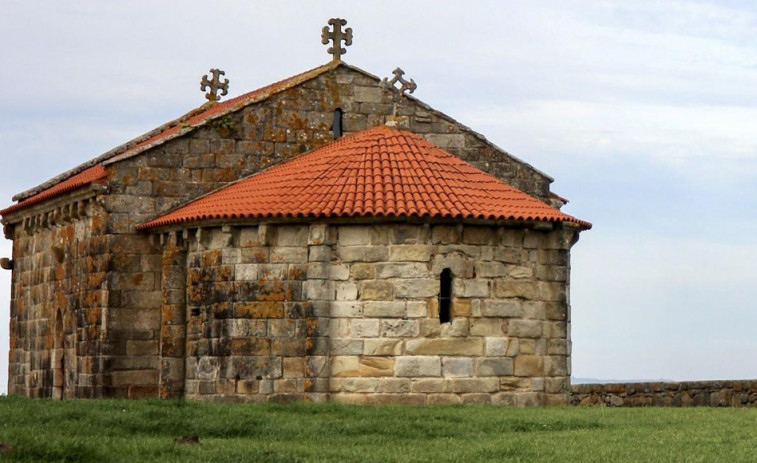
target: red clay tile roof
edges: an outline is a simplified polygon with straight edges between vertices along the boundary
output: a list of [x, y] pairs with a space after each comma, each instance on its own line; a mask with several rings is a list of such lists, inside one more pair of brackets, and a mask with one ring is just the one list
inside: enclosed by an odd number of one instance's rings
[[[54, 191], [60, 194], [68, 190], [57, 190], [57, 186], [67, 182], [92, 167], [101, 164], [107, 165], [134, 156], [155, 146], [187, 133], [215, 118], [220, 117], [235, 111], [247, 105], [264, 100], [275, 94], [293, 87], [318, 76], [341, 65], [350, 66], [340, 61], [332, 61], [326, 64], [253, 91], [217, 104], [206, 104], [173, 121], [162, 126], [60, 175], [34, 188], [15, 195], [12, 200], [22, 201], [4, 210], [7, 213], [52, 197], [47, 192]], [[36, 198], [44, 193], [46, 197]]]
[[98, 164], [83, 171], [33, 196], [0, 211], [0, 215], [5, 215], [62, 194], [82, 187], [107, 177], [107, 171], [102, 165]]
[[331, 144], [232, 184], [138, 227], [142, 229], [203, 220], [248, 218], [404, 216], [570, 222], [589, 229], [591, 224], [568, 215], [470, 165], [415, 134], [382, 126], [347, 136]]

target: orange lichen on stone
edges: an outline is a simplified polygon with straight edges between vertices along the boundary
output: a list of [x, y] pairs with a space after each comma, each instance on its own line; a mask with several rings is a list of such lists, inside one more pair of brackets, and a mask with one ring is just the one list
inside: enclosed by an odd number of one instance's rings
[[251, 302], [237, 305], [235, 308], [235, 315], [239, 317], [248, 318], [284, 318], [284, 307], [283, 303], [274, 301], [265, 301], [263, 302]]
[[222, 260], [222, 252], [219, 250], [211, 250], [204, 253], [202, 257], [202, 265], [207, 267], [208, 266], [216, 266], [221, 264]]

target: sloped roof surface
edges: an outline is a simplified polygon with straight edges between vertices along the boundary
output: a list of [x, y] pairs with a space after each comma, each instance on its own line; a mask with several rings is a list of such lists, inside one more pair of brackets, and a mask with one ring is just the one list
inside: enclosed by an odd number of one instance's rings
[[318, 76], [341, 65], [349, 66], [339, 61], [331, 62], [234, 98], [215, 104], [206, 104], [181, 117], [118, 147], [102, 155], [76, 167], [36, 187], [18, 194], [12, 199], [22, 201], [6, 209], [0, 213], [8, 213], [52, 197], [50, 193], [61, 194], [68, 190], [62, 190], [58, 187], [89, 169], [101, 164], [105, 165], [134, 156], [150, 148], [182, 135], [215, 118], [226, 115], [252, 103], [264, 100], [275, 94], [293, 87]]
[[232, 184], [138, 227], [144, 229], [186, 222], [220, 219], [249, 218], [402, 216], [549, 221], [554, 222], [571, 222], [588, 229], [591, 224], [568, 215], [472, 166], [415, 134], [383, 126], [379, 126], [343, 138], [331, 144]]
[[102, 165], [98, 164], [83, 171], [33, 196], [0, 211], [0, 215], [5, 215], [15, 211], [41, 202], [59, 195], [82, 187], [103, 179], [107, 176], [107, 170]]

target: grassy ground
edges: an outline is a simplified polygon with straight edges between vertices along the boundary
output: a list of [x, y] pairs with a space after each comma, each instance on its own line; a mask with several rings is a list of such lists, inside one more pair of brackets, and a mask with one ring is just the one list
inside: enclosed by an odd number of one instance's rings
[[[511, 408], [464, 406], [424, 407], [365, 407], [328, 404], [215, 404], [167, 401], [54, 401], [0, 397], [0, 442], [13, 446], [11, 450], [0, 445], [0, 461], [190, 462], [201, 461], [309, 462], [314, 461], [355, 462], [477, 462], [481, 461], [640, 462], [757, 461], [757, 409], [667, 408], [628, 409], [580, 408], [515, 409]], [[174, 438], [195, 434], [199, 436], [199, 444], [175, 444]]]

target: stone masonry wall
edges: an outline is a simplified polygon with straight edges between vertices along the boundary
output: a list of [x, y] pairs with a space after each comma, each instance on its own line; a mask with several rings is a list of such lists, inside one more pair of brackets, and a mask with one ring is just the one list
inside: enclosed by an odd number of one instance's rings
[[571, 389], [572, 394], [571, 401], [572, 405], [598, 405], [631, 407], [642, 406], [674, 406], [678, 407], [697, 406], [732, 407], [757, 406], [757, 380], [724, 380], [720, 381], [702, 381], [659, 383], [575, 384]]
[[239, 229], [221, 228], [197, 231], [188, 242], [187, 300], [188, 322], [187, 329], [186, 398], [237, 400], [322, 400], [327, 389], [325, 380], [327, 345], [328, 305], [314, 292], [306, 296], [308, 277], [328, 263], [321, 264], [324, 226], [286, 226], [272, 227], [264, 225]]
[[13, 228], [13, 265], [10, 317], [10, 342], [9, 393], [43, 398], [95, 397], [100, 395], [103, 387], [103, 343], [105, 320], [107, 316], [107, 295], [106, 282], [109, 253], [105, 232], [106, 214], [95, 201], [87, 199], [69, 204], [33, 217]]
[[[186, 397], [220, 400], [330, 400], [361, 403], [488, 403], [518, 405], [563, 404], [568, 400], [569, 355], [568, 256], [574, 232], [520, 230], [492, 227], [432, 225], [318, 225], [248, 227], [202, 230], [188, 244], [188, 309]], [[454, 273], [452, 322], [441, 324], [438, 317], [439, 273], [447, 267]]]
[[134, 226], [189, 200], [243, 177], [331, 142], [334, 136], [330, 131], [334, 109], [342, 108], [345, 133], [350, 133], [381, 124], [395, 111], [408, 127], [442, 147], [542, 199], [547, 197], [550, 180], [530, 167], [504, 155], [466, 129], [413, 100], [399, 96], [397, 92], [381, 89], [377, 81], [345, 67], [336, 70], [215, 121], [183, 137], [169, 141], [138, 156], [112, 164], [105, 204], [108, 215], [107, 231], [114, 248], [109, 280], [110, 335], [113, 339], [109, 351], [113, 372], [107, 371], [105, 395], [119, 397], [149, 397], [178, 394], [158, 385], [161, 377], [182, 377], [177, 361], [167, 362], [161, 358], [161, 338], [173, 321], [164, 319], [171, 311], [161, 310], [167, 292], [160, 287], [162, 251], [144, 234], [135, 233]]
[[[567, 400], [569, 367], [568, 255], [573, 235], [569, 232], [545, 232], [484, 226], [412, 225], [379, 226], [338, 226], [334, 256], [344, 269], [342, 280], [333, 281], [335, 296], [330, 315], [330, 391], [332, 400], [359, 403], [487, 403], [510, 405], [564, 404]], [[438, 312], [439, 276], [444, 268], [451, 268], [453, 275], [451, 323], [440, 323]]]
[[[105, 232], [102, 246], [112, 253], [95, 271], [75, 260], [62, 263], [70, 272], [81, 272], [81, 280], [98, 287], [107, 301], [98, 301], [97, 308], [108, 315], [104, 316], [106, 339], [92, 354], [79, 353], [81, 365], [89, 365], [91, 355], [99, 356], [103, 371], [87, 366], [82, 374], [104, 375], [100, 380], [84, 379], [75, 396], [141, 397], [180, 394], [177, 388], [183, 375], [174, 349], [171, 362], [162, 357], [163, 348], [173, 343], [161, 341], [175, 335], [172, 318], [178, 303], [170, 301], [171, 290], [161, 287], [164, 269], [162, 249], [146, 234], [135, 233], [134, 226], [189, 200], [238, 179], [333, 141], [330, 130], [334, 109], [344, 110], [343, 125], [346, 134], [384, 123], [389, 115], [396, 114], [401, 126], [425, 136], [432, 142], [525, 191], [546, 200], [551, 180], [531, 167], [505, 155], [466, 128], [411, 98], [403, 97], [396, 91], [381, 89], [377, 80], [343, 66], [305, 83], [219, 119], [184, 136], [155, 147], [137, 156], [108, 165], [108, 191], [102, 194], [104, 224], [96, 224], [97, 233]], [[11, 366], [11, 382], [27, 384], [14, 386], [12, 390], [36, 395], [48, 392], [29, 392], [44, 383], [39, 378], [28, 384], [29, 373], [23, 368], [40, 369], [42, 360], [35, 360], [32, 368], [30, 356], [46, 356], [40, 344], [28, 344], [25, 355], [14, 349], [14, 355], [28, 357], [22, 360], [13, 359], [12, 365], [25, 364], [29, 367]], [[48, 298], [68, 297], [69, 289], [49, 286], [51, 279], [37, 276], [13, 280], [20, 299], [30, 298], [38, 285], [46, 285]], [[22, 308], [16, 322], [42, 329], [51, 318], [49, 313], [28, 313]], [[39, 251], [41, 244], [29, 245], [20, 234], [21, 242], [13, 246], [20, 261]], [[29, 219], [36, 212], [23, 210], [3, 220], [11, 226]], [[64, 201], [79, 194], [74, 192], [53, 201]], [[174, 310], [161, 310], [165, 304], [174, 305]], [[46, 208], [46, 202], [33, 209]]]

